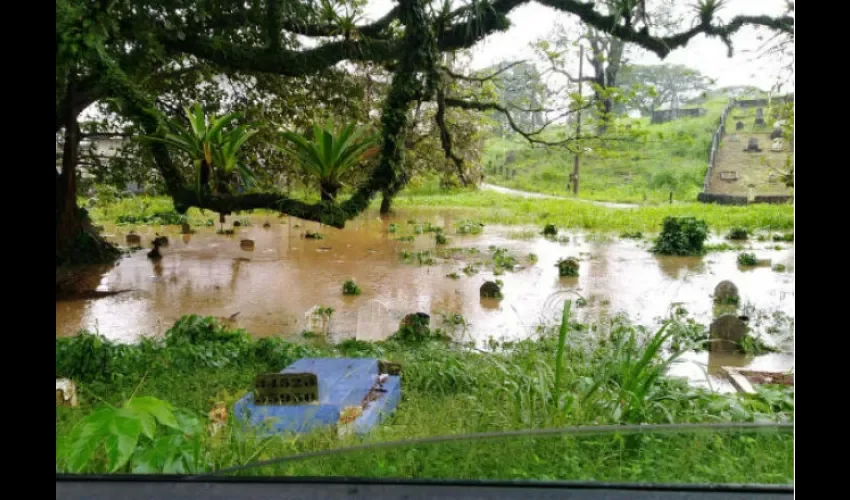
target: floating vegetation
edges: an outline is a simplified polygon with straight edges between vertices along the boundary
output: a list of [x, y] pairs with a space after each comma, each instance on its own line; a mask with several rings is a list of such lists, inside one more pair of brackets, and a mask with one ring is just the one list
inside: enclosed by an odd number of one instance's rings
[[222, 235], [234, 235], [235, 233], [234, 229], [220, 229], [216, 231], [217, 234]]
[[785, 233], [783, 234], [776, 234], [772, 236], [773, 241], [776, 242], [793, 242], [794, 240], [794, 234], [792, 233]]
[[396, 232], [398, 227], [395, 223], [391, 223], [388, 227], [388, 232], [390, 233], [394, 233]]
[[474, 235], [480, 234], [483, 230], [484, 224], [477, 222], [469, 220], [465, 220], [457, 223], [457, 233], [463, 235], [471, 234]]
[[492, 256], [494, 268], [494, 272], [499, 271], [512, 271], [518, 263], [517, 259], [513, 255], [512, 256], [506, 248], [498, 248], [493, 251], [493, 256]]
[[529, 253], [525, 260], [531, 264], [533, 264], [537, 262], [538, 261], [538, 257], [537, 255], [533, 253]]
[[708, 244], [703, 247], [705, 252], [718, 251], [730, 251], [734, 250], [739, 251], [745, 248], [739, 244], [731, 245], [725, 242], [717, 244]]
[[778, 263], [772, 267], [772, 269], [773, 271], [778, 272], [784, 272], [786, 271], [786, 267], [784, 264]]
[[643, 238], [643, 233], [639, 231], [634, 231], [636, 232], [624, 232], [620, 234], [620, 238], [627, 239], [639, 239]]
[[558, 231], [557, 227], [553, 224], [546, 224], [543, 229], [542, 233], [541, 234], [545, 236], [556, 236], [558, 232]]
[[513, 231], [507, 234], [507, 239], [520, 240], [529, 240], [537, 237], [537, 233], [531, 230], [521, 230], [519, 231]]
[[469, 264], [463, 268], [462, 271], [466, 274], [470, 276], [476, 274], [480, 271], [479, 270], [477, 266], [473, 264]]
[[461, 276], [456, 272], [452, 272], [448, 274], [445, 276], [449, 278], [455, 280], [460, 279]]
[[448, 243], [448, 238], [441, 232], [437, 232], [435, 236], [435, 240], [437, 245], [444, 245]]
[[411, 235], [407, 235], [409, 236], [403, 236], [395, 238], [396, 241], [411, 242], [415, 240], [415, 236]]
[[311, 231], [304, 231], [304, 238], [310, 240], [322, 240], [326, 238], [321, 234], [323, 233], [315, 233]]

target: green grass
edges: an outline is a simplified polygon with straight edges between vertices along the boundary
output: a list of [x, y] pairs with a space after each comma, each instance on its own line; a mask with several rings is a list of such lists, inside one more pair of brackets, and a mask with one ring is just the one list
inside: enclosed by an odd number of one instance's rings
[[[794, 226], [794, 206], [761, 204], [742, 207], [695, 203], [646, 205], [631, 209], [601, 207], [577, 200], [530, 199], [487, 191], [461, 190], [446, 192], [432, 190], [428, 185], [403, 191], [394, 202], [394, 208], [399, 211], [413, 210], [428, 214], [456, 212], [459, 217], [489, 224], [542, 226], [549, 222], [559, 227], [595, 231], [634, 232], [658, 232], [665, 216], [696, 216], [706, 221], [711, 231], [724, 231], [738, 226], [751, 232], [760, 229], [778, 231], [792, 230]], [[171, 199], [164, 197], [124, 198], [108, 206], [91, 208], [90, 215], [96, 224], [114, 223], [118, 217], [129, 215], [142, 216], [159, 212], [174, 211]], [[190, 224], [197, 226], [210, 225], [218, 226], [218, 215], [208, 211], [203, 214], [193, 207], [187, 214]], [[478, 230], [470, 225], [452, 228], [452, 233], [462, 229], [473, 232]], [[376, 210], [380, 200], [376, 198], [371, 209]], [[273, 213], [257, 210], [258, 214]], [[406, 234], [398, 239], [410, 237]]]
[[[662, 375], [669, 358], [662, 357], [661, 345], [676, 333], [648, 331], [621, 318], [591, 333], [588, 326], [571, 321], [567, 314], [560, 327], [546, 329], [540, 340], [508, 343], [487, 354], [443, 341], [365, 343], [351, 340], [333, 347], [319, 340], [294, 344], [275, 337], [251, 341], [243, 331], [226, 331], [209, 318], [189, 317], [179, 320], [162, 341], [147, 340], [135, 345], [117, 345], [89, 334], [56, 340], [56, 374], [77, 381], [81, 407], [74, 409], [56, 408], [57, 471], [68, 471], [71, 429], [105, 405], [120, 406], [132, 397], [153, 397], [169, 402], [203, 424], [207, 413], [219, 401], [229, 406], [249, 390], [256, 374], [279, 370], [301, 357], [374, 357], [402, 362], [403, 400], [390, 419], [367, 437], [364, 442], [382, 442], [421, 437], [520, 429], [535, 429], [592, 424], [784, 421], [793, 420], [793, 390], [764, 387], [756, 396], [711, 394]], [[383, 477], [614, 480], [677, 482], [727, 482], [790, 483], [793, 479], [793, 438], [792, 434], [704, 433], [636, 436], [621, 434], [581, 437], [529, 437], [410, 446], [299, 461], [252, 471], [256, 474], [379, 476]], [[242, 429], [231, 416], [222, 431], [212, 438], [205, 431], [168, 436], [173, 448], [191, 450], [192, 459], [176, 468], [181, 472], [208, 471], [296, 453], [339, 448], [364, 441], [355, 437], [337, 438], [322, 430], [296, 438], [291, 436], [264, 438]], [[75, 471], [105, 472], [108, 455], [96, 451]], [[127, 449], [127, 453], [147, 454], [143, 437], [138, 450]]]
[[793, 206], [760, 204], [741, 207], [695, 203], [649, 206], [627, 209], [602, 207], [575, 200], [533, 199], [505, 195], [488, 191], [460, 191], [451, 193], [422, 195], [413, 193], [401, 193], [394, 205], [397, 209], [438, 210], [457, 210], [460, 216], [467, 216], [484, 223], [510, 225], [540, 225], [551, 222], [562, 228], [623, 232], [628, 231], [659, 232], [665, 216], [694, 216], [706, 221], [711, 231], [724, 231], [734, 227], [741, 227], [753, 231], [757, 229], [790, 230], [794, 225], [794, 210]]
[[[614, 131], [611, 135], [615, 137], [634, 136], [627, 140], [609, 140], [604, 146], [590, 145], [594, 151], [581, 155], [579, 198], [596, 200], [630, 202], [654, 202], [667, 201], [672, 190], [675, 200], [686, 201], [695, 200], [702, 187], [706, 170], [711, 139], [717, 127], [719, 117], [728, 99], [722, 98], [709, 101], [701, 105], [708, 110], [703, 117], [685, 118], [652, 126], [647, 118], [635, 120], [623, 119], [624, 123], [631, 123], [632, 129], [627, 133]], [[568, 178], [573, 168], [574, 156], [571, 152], [550, 148], [530, 147], [521, 137], [504, 138], [496, 137], [488, 140], [484, 148], [483, 164], [487, 166], [487, 182], [520, 190], [559, 195], [570, 194], [567, 188]], [[515, 161], [506, 167], [517, 171], [513, 177], [498, 173], [496, 169], [505, 164], [508, 151], [514, 151]]]

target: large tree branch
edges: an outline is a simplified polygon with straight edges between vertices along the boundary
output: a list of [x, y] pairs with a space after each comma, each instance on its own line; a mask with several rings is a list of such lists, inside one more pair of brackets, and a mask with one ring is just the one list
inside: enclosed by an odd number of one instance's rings
[[634, 43], [654, 53], [663, 59], [674, 49], [685, 46], [691, 39], [700, 34], [712, 37], [720, 37], [728, 47], [730, 56], [732, 51], [730, 37], [745, 25], [764, 26], [780, 32], [793, 33], [794, 19], [789, 16], [776, 17], [764, 16], [736, 16], [726, 25], [713, 25], [710, 19], [701, 18], [699, 23], [691, 29], [671, 36], [655, 37], [649, 34], [648, 28], [644, 27], [639, 30], [619, 24], [620, 17], [616, 15], [606, 15], [597, 11], [593, 3], [587, 3], [576, 0], [536, 0], [542, 4], [564, 12], [576, 14], [584, 23], [607, 33], [611, 34], [624, 41]]
[[463, 158], [457, 155], [453, 150], [452, 138], [445, 121], [446, 103], [445, 88], [441, 84], [437, 91], [437, 110], [435, 116], [435, 121], [439, 129], [441, 142], [446, 158], [454, 163], [458, 172], [459, 177], [463, 185], [468, 185]]

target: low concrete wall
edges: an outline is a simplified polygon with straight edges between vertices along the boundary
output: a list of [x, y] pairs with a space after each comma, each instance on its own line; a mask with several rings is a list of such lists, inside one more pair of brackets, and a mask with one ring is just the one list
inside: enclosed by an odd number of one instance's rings
[[765, 203], [780, 204], [791, 203], [794, 201], [794, 197], [790, 195], [759, 195], [754, 197], [753, 203]]
[[685, 109], [653, 111], [651, 119], [651, 123], [654, 124], [664, 123], [676, 119], [686, 117], [697, 117], [706, 114], [706, 109], [702, 108], [685, 108]]
[[724, 205], [748, 205], [747, 196], [709, 193], [702, 192], [698, 194], [697, 201], [704, 203], [714, 203]]

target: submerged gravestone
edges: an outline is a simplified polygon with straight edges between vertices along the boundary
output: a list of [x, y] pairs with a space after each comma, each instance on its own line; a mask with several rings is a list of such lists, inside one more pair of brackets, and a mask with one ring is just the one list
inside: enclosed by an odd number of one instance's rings
[[355, 338], [359, 340], [376, 341], [384, 340], [391, 335], [388, 308], [383, 302], [373, 299], [364, 304], [358, 311]]
[[736, 124], [736, 131], [740, 131], [740, 130], [744, 129], [744, 124], [742, 121], [738, 121]]
[[140, 246], [141, 244], [141, 237], [134, 233], [132, 232], [126, 235], [126, 244], [129, 246]]
[[712, 322], [710, 326], [710, 330], [711, 348], [712, 352], [734, 352], [738, 350], [739, 344], [747, 332], [747, 325], [742, 319], [735, 315], [727, 314], [719, 317]]
[[737, 287], [734, 283], [728, 280], [723, 280], [715, 287], [714, 294], [714, 301], [723, 304], [738, 303], [740, 297]]
[[480, 298], [501, 298], [501, 287], [496, 283], [492, 281], [486, 281], [480, 288]]
[[763, 150], [759, 147], [759, 143], [757, 138], [755, 137], [750, 137], [748, 140], [747, 148], [743, 151], [748, 152], [760, 152]]
[[307, 332], [308, 331], [319, 334], [327, 335], [329, 332], [332, 309], [316, 305], [315, 305], [305, 313], [305, 320]]

